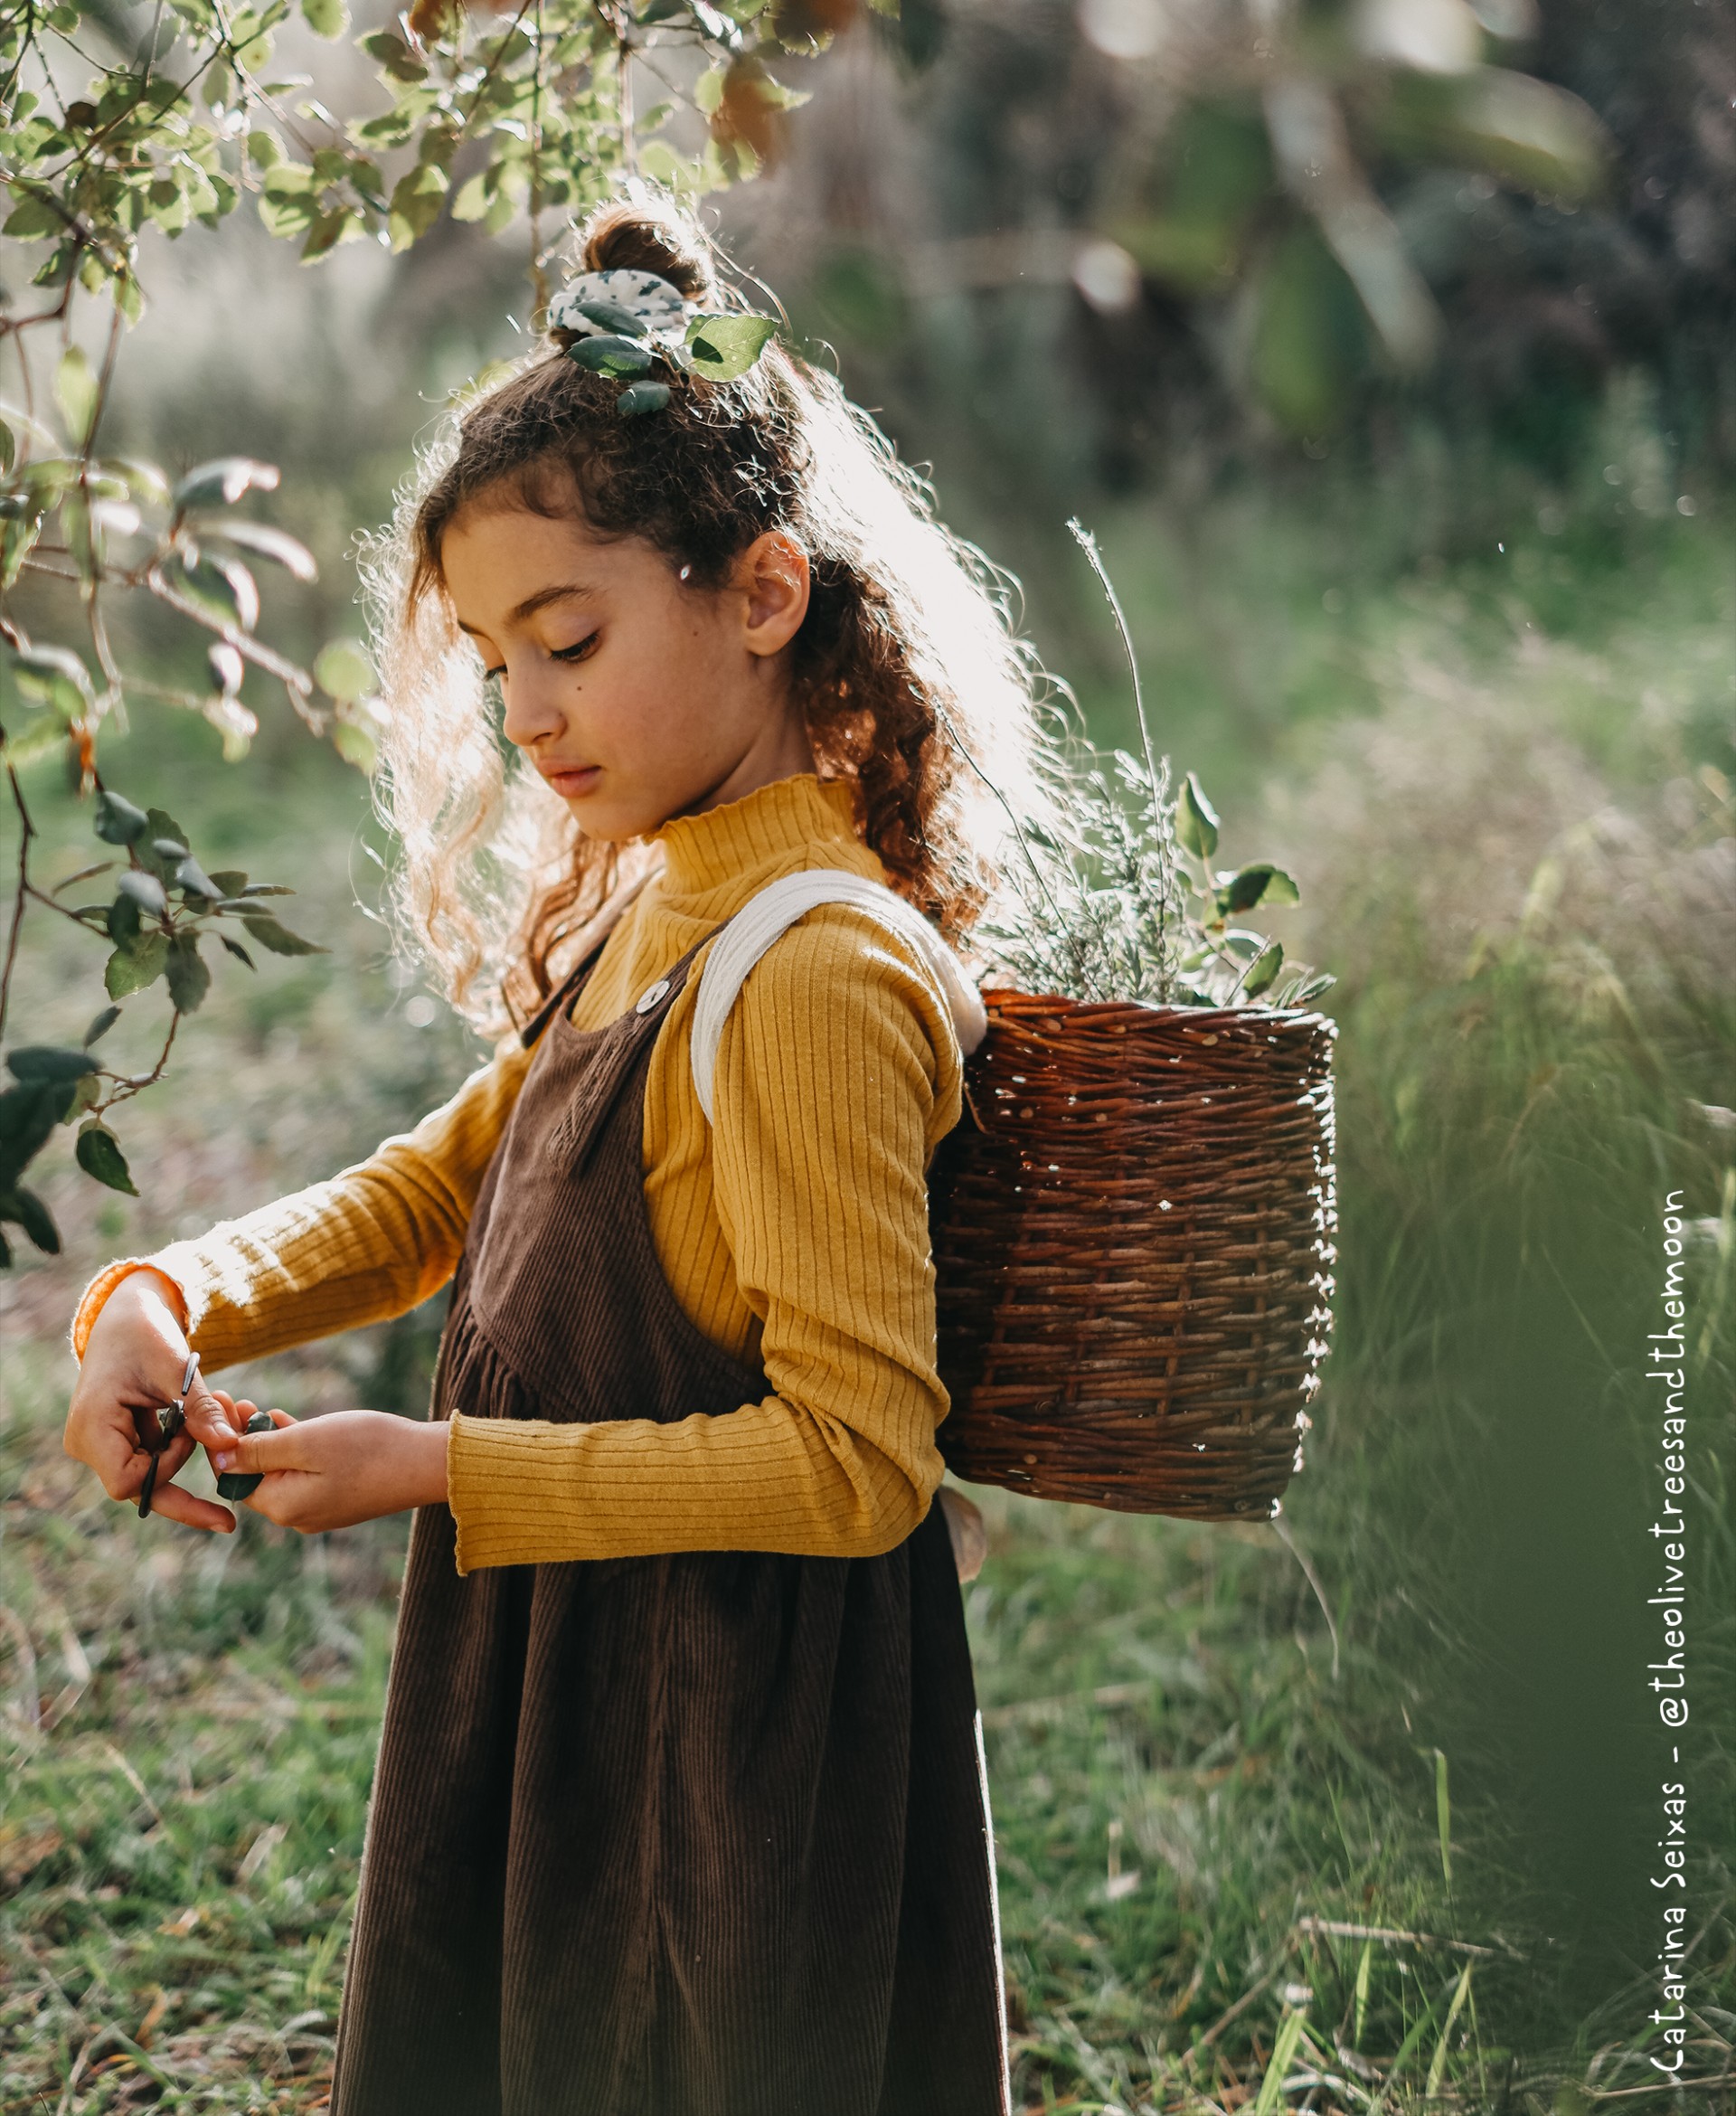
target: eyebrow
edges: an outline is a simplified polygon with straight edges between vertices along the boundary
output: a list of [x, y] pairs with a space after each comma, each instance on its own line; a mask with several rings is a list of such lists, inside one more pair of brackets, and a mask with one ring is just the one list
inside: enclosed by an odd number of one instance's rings
[[[595, 592], [585, 583], [571, 582], [542, 589], [524, 600], [508, 613], [508, 623], [523, 623], [544, 609], [566, 600], [589, 598]], [[472, 637], [477, 636], [477, 628], [470, 627], [460, 618], [457, 619], [460, 630]]]

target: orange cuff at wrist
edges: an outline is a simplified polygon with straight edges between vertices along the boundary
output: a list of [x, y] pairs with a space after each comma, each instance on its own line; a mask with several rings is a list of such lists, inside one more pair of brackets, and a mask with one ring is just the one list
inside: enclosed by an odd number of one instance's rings
[[187, 1329], [190, 1311], [185, 1294], [179, 1283], [149, 1259], [127, 1258], [116, 1261], [106, 1266], [85, 1288], [72, 1320], [71, 1337], [73, 1355], [81, 1363], [94, 1324], [110, 1295], [123, 1280], [141, 1270], [150, 1269], [172, 1289], [181, 1328]]

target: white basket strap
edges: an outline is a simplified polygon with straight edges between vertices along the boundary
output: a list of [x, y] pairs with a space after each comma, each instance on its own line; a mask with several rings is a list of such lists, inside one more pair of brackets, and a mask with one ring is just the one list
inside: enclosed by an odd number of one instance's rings
[[703, 966], [691, 1032], [691, 1061], [695, 1091], [708, 1121], [713, 1119], [712, 1087], [716, 1053], [722, 1028], [742, 983], [772, 942], [809, 910], [830, 902], [855, 904], [871, 910], [920, 952], [945, 995], [963, 1052], [974, 1052], [986, 1034], [986, 1021], [983, 1000], [958, 959], [928, 919], [886, 885], [847, 869], [816, 869], [789, 874], [769, 883], [737, 912], [712, 941]]

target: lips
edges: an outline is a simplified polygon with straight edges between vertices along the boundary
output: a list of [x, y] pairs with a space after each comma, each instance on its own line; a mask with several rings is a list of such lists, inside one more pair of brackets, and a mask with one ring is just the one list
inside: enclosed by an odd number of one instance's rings
[[562, 798], [571, 798], [590, 789], [599, 776], [600, 766], [538, 766], [539, 770], [552, 789]]

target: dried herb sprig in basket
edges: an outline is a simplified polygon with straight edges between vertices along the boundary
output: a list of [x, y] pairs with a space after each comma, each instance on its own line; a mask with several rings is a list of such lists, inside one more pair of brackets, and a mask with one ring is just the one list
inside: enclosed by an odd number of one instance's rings
[[959, 745], [1006, 810], [1023, 850], [1010, 860], [1010, 905], [976, 927], [1005, 980], [986, 984], [986, 1034], [967, 1063], [964, 1117], [939, 1148], [929, 1176], [940, 1374], [951, 1398], [939, 1445], [955, 1475], [1041, 1497], [1201, 1519], [1270, 1519], [1296, 1468], [1332, 1328], [1335, 1215], [1331, 1020], [1302, 1004], [1333, 982], [1232, 921], [1259, 904], [1295, 902], [1295, 883], [1270, 862], [1217, 870], [1218, 820], [1191, 774], [1172, 798], [1168, 760], [1155, 757], [1125, 620], [1091, 538], [1071, 524], [1109, 597], [1133, 674], [1144, 760], [1119, 751], [1058, 788], [1059, 824], [1025, 825]]
[[1282, 942], [1232, 922], [1254, 910], [1296, 904], [1297, 885], [1282, 868], [1267, 860], [1218, 868], [1219, 819], [1194, 772], [1172, 793], [1170, 760], [1155, 756], [1134, 649], [1122, 609], [1092, 535], [1074, 520], [1069, 524], [1105, 591], [1128, 664], [1144, 756], [1083, 746], [1089, 762], [1064, 791], [1062, 834], [1013, 818], [1024, 857], [1009, 876], [1015, 908], [1012, 918], [985, 919], [976, 930], [1007, 980], [1025, 989], [1074, 997], [1220, 1007], [1260, 1001], [1278, 1007], [1304, 1004], [1330, 988], [1334, 977], [1288, 959]]

